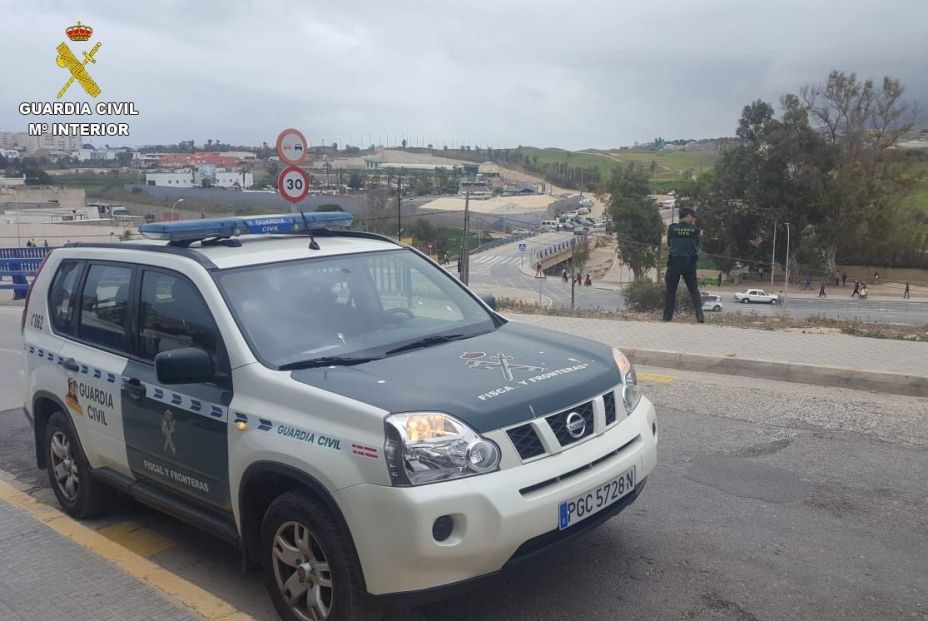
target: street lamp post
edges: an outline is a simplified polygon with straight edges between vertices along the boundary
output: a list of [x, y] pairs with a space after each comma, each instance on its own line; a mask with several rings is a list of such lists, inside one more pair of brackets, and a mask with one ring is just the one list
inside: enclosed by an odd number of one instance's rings
[[788, 296], [789, 272], [789, 260], [790, 238], [790, 223], [786, 222], [787, 242], [785, 260], [785, 271], [784, 294], [783, 304], [785, 309], [786, 300]]
[[184, 198], [178, 198], [172, 205], [170, 210], [171, 218], [172, 222], [174, 219], [175, 209], [178, 203], [184, 202]]
[[775, 222], [773, 232], [773, 246], [771, 264], [771, 279], [770, 284], [772, 290], [774, 287], [775, 259], [776, 247], [776, 237], [778, 222], [775, 217]]

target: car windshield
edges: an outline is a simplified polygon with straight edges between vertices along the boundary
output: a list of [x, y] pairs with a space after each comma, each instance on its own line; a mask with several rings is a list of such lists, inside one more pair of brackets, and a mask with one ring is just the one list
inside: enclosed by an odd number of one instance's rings
[[308, 259], [225, 270], [218, 274], [217, 281], [241, 329], [257, 357], [266, 365], [280, 367], [312, 366], [316, 363], [351, 364], [492, 331], [497, 326], [487, 310], [455, 281], [421, 256], [408, 249]]

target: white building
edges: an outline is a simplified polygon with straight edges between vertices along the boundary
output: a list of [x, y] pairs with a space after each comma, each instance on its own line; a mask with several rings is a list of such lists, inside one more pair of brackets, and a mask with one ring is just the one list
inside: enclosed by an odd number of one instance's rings
[[12, 187], [25, 186], [26, 176], [24, 173], [21, 177], [6, 177], [0, 176], [0, 187]]
[[184, 170], [183, 171], [148, 173], [146, 175], [146, 184], [150, 186], [188, 188], [197, 187], [194, 170]]
[[7, 159], [19, 159], [20, 155], [19, 151], [15, 149], [0, 148], [0, 156], [1, 156]]
[[25, 147], [28, 152], [33, 153], [41, 150], [52, 151], [59, 151], [72, 152], [81, 148], [80, 136], [54, 136], [50, 134], [45, 134], [38, 136], [25, 136]]
[[150, 186], [182, 188], [207, 187], [236, 188], [244, 189], [253, 187], [254, 183], [253, 174], [249, 172], [241, 172], [218, 170], [210, 166], [202, 166], [197, 171], [191, 170], [180, 170], [169, 172], [146, 173], [146, 184]]
[[249, 172], [241, 172], [220, 171], [216, 172], [214, 186], [219, 187], [231, 188], [238, 187], [244, 189], [253, 187], [254, 183], [253, 178], [253, 174]]

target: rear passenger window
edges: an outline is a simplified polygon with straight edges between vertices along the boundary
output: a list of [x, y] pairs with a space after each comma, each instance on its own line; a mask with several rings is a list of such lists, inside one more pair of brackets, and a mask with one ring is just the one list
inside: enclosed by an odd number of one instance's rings
[[124, 266], [98, 265], [90, 265], [81, 296], [81, 308], [79, 324], [79, 338], [114, 350], [125, 351], [127, 347], [126, 327], [132, 269]]
[[73, 327], [74, 306], [76, 301], [75, 292], [80, 272], [81, 263], [72, 261], [65, 261], [59, 267], [49, 291], [48, 306], [50, 319], [52, 327], [56, 332], [63, 334], [71, 334]]
[[219, 339], [218, 331], [207, 308], [198, 291], [187, 281], [180, 277], [160, 272], [146, 271], [143, 276], [140, 307], [141, 357], [151, 360], [160, 352], [185, 347], [195, 347], [208, 351], [216, 363]]

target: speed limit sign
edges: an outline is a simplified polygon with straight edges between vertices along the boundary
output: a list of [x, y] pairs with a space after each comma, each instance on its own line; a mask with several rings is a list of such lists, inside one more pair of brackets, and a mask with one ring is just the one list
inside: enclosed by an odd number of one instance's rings
[[286, 200], [292, 203], [296, 203], [304, 199], [309, 191], [309, 181], [308, 177], [304, 171], [298, 167], [294, 166], [290, 166], [285, 169], [279, 174], [277, 186], [279, 194]]

